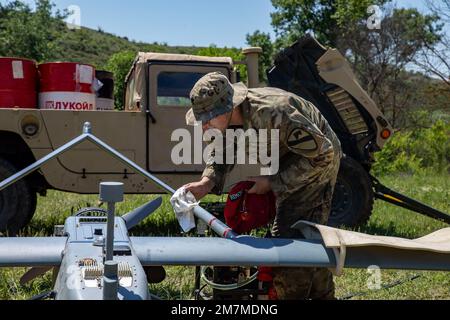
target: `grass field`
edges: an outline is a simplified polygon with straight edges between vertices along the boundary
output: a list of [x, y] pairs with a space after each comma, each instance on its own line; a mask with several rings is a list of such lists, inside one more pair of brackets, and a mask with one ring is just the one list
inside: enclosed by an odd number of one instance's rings
[[[450, 299], [450, 272], [418, 272], [381, 270], [381, 289], [368, 289], [373, 275], [366, 270], [353, 270], [347, 269], [342, 277], [336, 278], [336, 293], [338, 298], [344, 298], [356, 294], [352, 299]], [[446, 227], [446, 224], [431, 219], [382, 202], [376, 201], [373, 216], [365, 227], [360, 227], [359, 231], [371, 234], [396, 236], [407, 238], [417, 238]], [[54, 225], [63, 224], [67, 217], [81, 207], [97, 205], [97, 196], [83, 196], [51, 191], [48, 196], [39, 198], [37, 212], [28, 228], [23, 232], [22, 236], [46, 236], [52, 234]], [[400, 176], [384, 178], [380, 181], [396, 190], [445, 212], [450, 212], [450, 183], [449, 175], [430, 174], [418, 176]], [[19, 279], [26, 269], [1, 269], [0, 274], [0, 299], [27, 299], [39, 293], [50, 290], [52, 285], [50, 272], [44, 276], [23, 287], [19, 286]], [[194, 269], [190, 267], [171, 267], [167, 269], [168, 278], [161, 284], [150, 286], [152, 292], [166, 299], [193, 299]], [[132, 231], [134, 235], [156, 235], [160, 236], [179, 235], [179, 229], [167, 197], [164, 197], [163, 206], [152, 216]], [[124, 213], [154, 198], [154, 196], [126, 196], [126, 201], [118, 206], [119, 214]]]

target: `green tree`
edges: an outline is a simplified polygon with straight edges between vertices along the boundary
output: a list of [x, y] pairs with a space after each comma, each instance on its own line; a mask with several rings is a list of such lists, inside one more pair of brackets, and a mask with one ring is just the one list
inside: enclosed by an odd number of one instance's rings
[[366, 21], [370, 15], [367, 12], [367, 8], [371, 5], [383, 5], [388, 0], [271, 0], [276, 12], [271, 13], [272, 24], [277, 34], [278, 38], [276, 42], [278, 48], [285, 47], [307, 33], [313, 33], [318, 40], [325, 45], [336, 47], [343, 51], [346, 49], [341, 46], [340, 38], [346, 33], [346, 30], [357, 22], [362, 20]]
[[54, 4], [48, 0], [35, 0], [36, 10], [32, 11], [30, 6], [20, 1], [14, 1], [0, 6], [0, 55], [7, 56], [20, 56], [26, 58], [34, 59], [40, 62], [52, 59], [57, 56], [58, 48], [56, 41], [60, 36], [64, 26], [63, 19], [68, 15], [57, 10], [54, 15], [52, 11]]
[[262, 47], [263, 51], [259, 61], [259, 74], [261, 81], [267, 82], [267, 76], [266, 72], [272, 65], [274, 50], [274, 46], [270, 38], [270, 34], [262, 32], [258, 30], [251, 34], [247, 34], [246, 39], [248, 45], [256, 47]]
[[[279, 38], [276, 43], [278, 47], [284, 47], [289, 45], [300, 37], [307, 33], [313, 33], [321, 43], [334, 47], [347, 56], [364, 88], [388, 117], [392, 124], [397, 127], [405, 123], [406, 111], [411, 109], [412, 87], [409, 80], [410, 75], [404, 71], [425, 48], [433, 47], [442, 36], [440, 32], [442, 27], [436, 14], [422, 14], [416, 9], [395, 8], [389, 0], [271, 0], [276, 10], [272, 15], [272, 23]], [[368, 21], [373, 12], [367, 9], [372, 5], [377, 5], [380, 9], [376, 16], [381, 22], [379, 29], [368, 29]]]
[[[438, 44], [431, 43], [431, 44], [426, 43], [425, 48], [420, 56], [414, 61], [425, 73], [441, 79], [447, 86], [447, 91], [450, 87], [450, 32], [446, 32], [442, 36]], [[450, 0], [443, 0], [439, 1], [425, 0], [428, 8], [432, 14], [439, 17], [441, 22], [450, 26]]]
[[378, 105], [383, 113], [387, 115], [393, 127], [399, 127], [404, 122], [405, 114], [411, 107], [411, 99], [413, 93], [409, 74], [405, 73], [406, 68], [424, 48], [426, 44], [434, 44], [439, 40], [441, 27], [436, 16], [422, 14], [416, 9], [395, 8], [391, 10], [384, 9], [385, 14], [381, 22], [381, 30], [368, 30], [365, 24], [356, 25], [353, 29], [346, 31], [345, 44], [348, 49], [347, 54], [363, 86]]
[[130, 69], [137, 54], [136, 52], [128, 51], [124, 51], [115, 54], [111, 56], [106, 65], [104, 69], [111, 72], [114, 74], [115, 84], [114, 90], [115, 108], [119, 110], [123, 110], [124, 108], [123, 100], [125, 89], [125, 79]]
[[[229, 57], [233, 59], [233, 61], [244, 61], [245, 58], [240, 49], [234, 48], [219, 48], [213, 44], [208, 47], [199, 49], [195, 54], [195, 55], [214, 57]], [[245, 66], [241, 65], [237, 65], [237, 70], [239, 71], [242, 81], [246, 81], [247, 77], [247, 72]]]
[[376, 162], [372, 170], [376, 176], [400, 172], [412, 174], [417, 173], [425, 169], [431, 169], [438, 172], [448, 172], [450, 160], [450, 141], [448, 137], [450, 133], [450, 124], [438, 119], [430, 128], [418, 128], [411, 130], [399, 131], [392, 137], [384, 147], [382, 151], [376, 154]]

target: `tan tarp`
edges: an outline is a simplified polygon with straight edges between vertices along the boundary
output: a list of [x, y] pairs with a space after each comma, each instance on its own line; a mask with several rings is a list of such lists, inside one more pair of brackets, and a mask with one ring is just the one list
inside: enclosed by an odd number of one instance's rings
[[139, 52], [137, 58], [139, 63], [145, 63], [149, 61], [180, 61], [187, 62], [185, 61], [194, 62], [208, 62], [223, 63], [232, 64], [233, 62], [231, 58], [227, 57], [211, 57], [190, 55], [178, 54], [157, 53], [147, 52], [148, 53], [143, 52]]
[[412, 240], [396, 237], [378, 236], [370, 235], [356, 232], [337, 229], [304, 221], [302, 221], [295, 227], [301, 230], [305, 237], [309, 239], [319, 239], [323, 240], [326, 247], [339, 249], [343, 246], [348, 247], [381, 246], [407, 250], [421, 250], [439, 253], [450, 253], [450, 228], [442, 229], [424, 237]]
[[[146, 97], [147, 87], [147, 83], [146, 79], [148, 76], [147, 63], [150, 61], [163, 61], [174, 62], [178, 61], [187, 62], [204, 62], [223, 63], [232, 66], [234, 61], [228, 57], [210, 57], [189, 55], [177, 54], [153, 53], [139, 52], [134, 62], [133, 67], [127, 77], [128, 84], [125, 105], [126, 110], [139, 110], [141, 106], [147, 105]], [[132, 82], [134, 88], [129, 87]]]

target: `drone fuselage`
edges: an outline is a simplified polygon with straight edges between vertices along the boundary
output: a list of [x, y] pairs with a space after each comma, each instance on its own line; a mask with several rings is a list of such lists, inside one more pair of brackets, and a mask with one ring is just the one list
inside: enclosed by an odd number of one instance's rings
[[[107, 222], [106, 217], [74, 216], [67, 219], [64, 228], [64, 233], [68, 238], [62, 261], [55, 284], [56, 300], [103, 300], [105, 254], [104, 256]], [[116, 216], [114, 227], [114, 261], [118, 263], [118, 280], [119, 284], [118, 299], [123, 300], [145, 300], [149, 298], [148, 284], [146, 274], [132, 247], [125, 222], [122, 218]]]

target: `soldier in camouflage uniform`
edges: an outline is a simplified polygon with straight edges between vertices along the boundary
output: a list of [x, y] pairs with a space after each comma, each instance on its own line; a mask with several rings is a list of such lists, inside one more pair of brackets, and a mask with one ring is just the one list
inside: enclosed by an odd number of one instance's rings
[[[241, 83], [232, 85], [225, 76], [219, 73], [211, 73], [200, 79], [191, 92], [191, 99], [193, 107], [186, 116], [187, 124], [194, 125], [196, 121], [201, 121], [204, 130], [215, 128], [223, 132], [231, 126], [240, 126], [244, 129], [279, 129], [280, 170], [273, 176], [252, 178], [256, 183], [250, 193], [265, 194], [271, 190], [277, 195], [277, 212], [272, 231], [273, 237], [288, 238], [303, 238], [299, 232], [290, 227], [300, 219], [326, 225], [330, 213], [332, 197], [342, 155], [340, 142], [323, 116], [313, 104], [291, 93], [275, 88], [264, 88], [248, 89]], [[334, 299], [334, 284], [332, 274], [328, 269], [318, 268], [274, 268], [274, 285], [280, 299]], [[220, 165], [213, 162], [211, 157], [203, 174], [202, 181], [185, 185], [199, 200], [211, 191], [218, 194], [222, 192], [227, 173], [232, 169], [233, 165]]]

